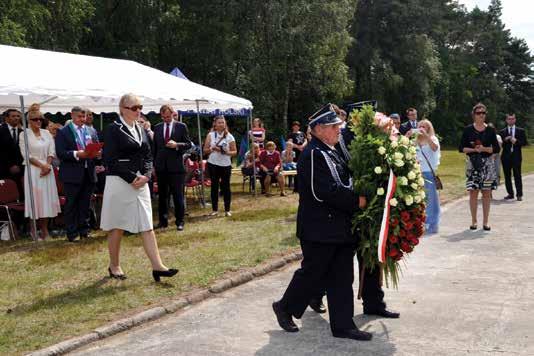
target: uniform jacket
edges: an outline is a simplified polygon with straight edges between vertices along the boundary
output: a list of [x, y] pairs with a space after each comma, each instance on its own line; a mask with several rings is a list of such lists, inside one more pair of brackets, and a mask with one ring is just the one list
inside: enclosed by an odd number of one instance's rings
[[[527, 140], [525, 130], [516, 126], [515, 127], [515, 134], [516, 142], [514, 146], [509, 140], [504, 140], [510, 135], [507, 127], [501, 130], [499, 133], [503, 141], [502, 151], [501, 156], [502, 161], [506, 162], [515, 163], [521, 162], [522, 158], [522, 146], [527, 145]], [[513, 147], [513, 153], [512, 150], [512, 145]]]
[[[55, 140], [56, 154], [60, 161], [59, 172], [59, 179], [64, 183], [79, 184], [82, 180], [85, 173], [86, 165], [89, 172], [89, 178], [92, 183], [96, 182], [95, 164], [94, 159], [78, 159], [74, 156], [74, 152], [78, 150], [70, 125], [66, 125], [57, 132]], [[99, 142], [98, 137], [95, 130], [90, 129], [86, 129], [87, 134], [90, 135], [93, 142]]]
[[119, 176], [128, 183], [132, 183], [137, 176], [137, 172], [144, 175], [150, 179], [152, 174], [153, 160], [147, 134], [145, 130], [136, 124], [135, 127], [141, 138], [141, 142], [138, 142], [131, 134], [128, 128], [124, 126], [118, 118], [116, 121], [109, 125], [105, 131], [104, 138], [103, 160], [106, 167], [107, 175], [115, 176]]
[[401, 135], [405, 135], [409, 130], [413, 129], [411, 125], [411, 123], [409, 120], [403, 123], [402, 123], [399, 129], [399, 131]]
[[165, 146], [164, 128], [165, 126], [163, 122], [154, 127], [153, 147], [154, 165], [156, 172], [162, 171], [170, 173], [186, 173], [183, 161], [183, 153], [192, 147], [191, 141], [188, 135], [187, 127], [184, 123], [173, 121], [172, 124], [172, 131], [170, 135], [170, 139], [178, 143], [185, 143], [185, 145], [178, 146], [176, 149], [169, 148]]
[[313, 137], [300, 156], [297, 167], [297, 172], [299, 183], [299, 203], [297, 219], [297, 235], [299, 239], [313, 242], [342, 244], [347, 243], [355, 243], [356, 239], [351, 232], [353, 214], [358, 210], [358, 198], [352, 189], [349, 170], [341, 154], [329, 147], [317, 138]]

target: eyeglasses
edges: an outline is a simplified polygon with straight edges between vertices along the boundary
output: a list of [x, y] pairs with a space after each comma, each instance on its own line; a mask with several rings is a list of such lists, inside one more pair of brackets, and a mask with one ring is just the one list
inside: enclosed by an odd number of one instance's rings
[[476, 114], [474, 115], [486, 115], [486, 112], [484, 111], [479, 111], [474, 113]]
[[29, 120], [35, 122], [39, 121], [43, 121], [45, 119], [41, 118], [33, 118], [35, 119], [31, 119]]
[[132, 111], [136, 111], [141, 110], [143, 109], [143, 105], [133, 105], [135, 106], [127, 107], [123, 107], [125, 108]]

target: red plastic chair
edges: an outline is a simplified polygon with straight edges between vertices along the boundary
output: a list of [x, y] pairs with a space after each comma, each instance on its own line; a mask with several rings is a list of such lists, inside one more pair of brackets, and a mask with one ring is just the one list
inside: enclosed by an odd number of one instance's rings
[[25, 206], [23, 202], [19, 202], [19, 192], [16, 183], [12, 180], [6, 179], [4, 180], [0, 180], [0, 208], [5, 209], [6, 215], [8, 220], [4, 220], [1, 222], [7, 222], [9, 225], [10, 233], [14, 240], [16, 238], [16, 231], [14, 228], [14, 224], [12, 220], [10, 211], [25, 211]]

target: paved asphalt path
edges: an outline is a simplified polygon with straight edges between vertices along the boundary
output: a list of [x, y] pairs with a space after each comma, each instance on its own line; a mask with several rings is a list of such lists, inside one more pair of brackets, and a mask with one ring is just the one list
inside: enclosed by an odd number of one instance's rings
[[526, 200], [506, 202], [501, 199], [505, 194], [503, 186], [496, 192], [491, 214], [492, 232], [469, 231], [470, 218], [467, 201], [463, 199], [449, 204], [444, 209], [440, 233], [424, 239], [408, 260], [398, 290], [386, 289], [386, 299], [390, 308], [401, 312], [401, 319], [392, 320], [363, 316], [360, 302], [356, 301], [355, 322], [362, 329], [374, 333], [374, 339], [368, 343], [332, 338], [326, 317], [308, 310], [298, 324], [302, 329], [297, 333], [287, 333], [278, 328], [270, 303], [281, 296], [298, 264], [293, 264], [286, 268], [228, 291], [182, 311], [146, 325], [101, 341], [76, 352], [81, 355], [378, 355], [534, 355], [534, 175], [524, 179]]

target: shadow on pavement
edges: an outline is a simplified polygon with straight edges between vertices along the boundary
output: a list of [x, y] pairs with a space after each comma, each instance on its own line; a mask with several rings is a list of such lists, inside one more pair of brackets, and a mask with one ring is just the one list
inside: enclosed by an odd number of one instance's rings
[[[359, 315], [354, 318], [356, 324], [361, 330], [373, 332], [373, 340], [369, 341], [358, 341], [336, 338], [332, 336], [328, 322], [317, 314], [309, 311], [304, 314], [299, 333], [288, 333], [282, 330], [270, 330], [265, 332], [269, 335], [269, 343], [257, 351], [255, 355], [259, 356], [286, 355], [353, 355], [355, 354], [385, 356], [393, 355], [396, 351], [396, 347], [389, 339], [389, 333], [386, 325], [372, 317]], [[371, 321], [374, 325], [370, 325]]]
[[448, 242], [456, 242], [474, 240], [483, 238], [487, 237], [489, 233], [482, 230], [482, 229], [477, 230], [473, 230], [467, 229], [461, 232], [449, 235], [444, 236], [442, 236], [446, 238]]

